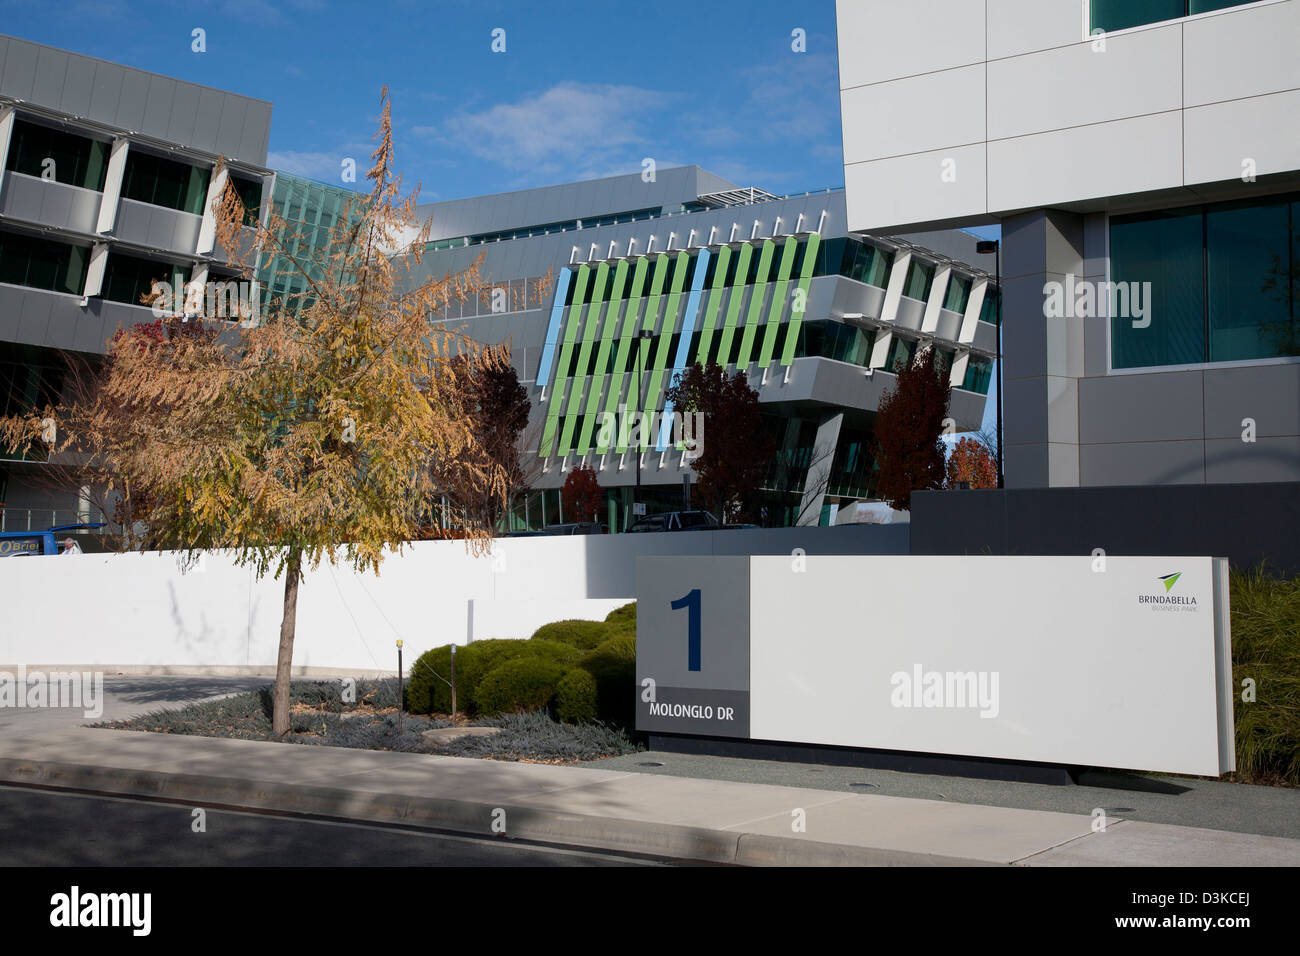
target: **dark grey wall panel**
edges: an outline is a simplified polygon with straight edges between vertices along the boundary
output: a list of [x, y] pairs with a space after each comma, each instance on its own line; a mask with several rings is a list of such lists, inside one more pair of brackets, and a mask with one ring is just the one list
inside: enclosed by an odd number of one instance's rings
[[[1198, 439], [1192, 440], [1079, 445], [1079, 484], [1090, 486], [1123, 485], [1168, 485], [1205, 482], [1204, 443]], [[1010, 464], [1005, 470], [1010, 473]]]
[[[160, 140], [174, 142], [260, 166], [265, 164], [271, 104], [252, 98], [216, 90], [11, 37], [0, 37], [0, 95], [21, 99], [40, 106]], [[177, 116], [178, 104], [182, 114], [195, 112], [197, 98], [204, 105], [211, 103], [204, 122], [196, 124]], [[189, 129], [178, 136], [178, 127]], [[196, 134], [202, 142], [189, 141]]]
[[1099, 547], [1111, 555], [1227, 556], [1235, 568], [1252, 567], [1262, 561], [1285, 574], [1300, 575], [1300, 482], [1161, 487], [1122, 487], [1027, 489], [957, 492], [919, 492], [913, 495], [911, 518], [911, 554], [996, 554], [1087, 555]]

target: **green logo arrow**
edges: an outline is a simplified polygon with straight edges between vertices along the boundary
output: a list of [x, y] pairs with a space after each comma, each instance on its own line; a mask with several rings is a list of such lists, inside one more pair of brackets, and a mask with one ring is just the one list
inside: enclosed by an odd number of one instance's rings
[[1167, 594], [1181, 576], [1181, 572], [1176, 572], [1158, 578], [1164, 582]]

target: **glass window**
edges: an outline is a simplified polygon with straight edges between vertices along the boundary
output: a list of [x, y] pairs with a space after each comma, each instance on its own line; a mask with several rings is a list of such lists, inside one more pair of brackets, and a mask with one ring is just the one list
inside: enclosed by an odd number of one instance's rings
[[905, 339], [895, 336], [893, 340], [885, 366], [885, 371], [896, 372], [911, 365], [913, 361], [917, 345], [917, 341]]
[[7, 168], [32, 176], [43, 177], [48, 169], [55, 181], [102, 192], [105, 179], [109, 149], [108, 143], [16, 119], [12, 131]]
[[[1300, 202], [1294, 194], [1262, 201], [1220, 203], [1111, 219], [1111, 283], [1150, 283], [1145, 314], [1115, 315], [1112, 319], [1112, 366], [1123, 368], [1236, 361], [1300, 355], [1300, 332], [1297, 328], [1297, 206]], [[1112, 290], [1112, 298], [1132, 300], [1134, 289]]]
[[987, 395], [991, 378], [992, 364], [989, 360], [972, 356], [968, 360], [965, 376], [960, 387], [965, 390]]
[[246, 226], [256, 226], [259, 221], [262, 187], [259, 181], [232, 176], [231, 180], [245, 208], [243, 223]]
[[1142, 25], [1161, 22], [1249, 3], [1254, 0], [1091, 0], [1091, 30], [1115, 31]]
[[79, 295], [83, 292], [88, 261], [88, 249], [59, 242], [13, 233], [0, 233], [0, 283], [5, 283]]
[[892, 254], [871, 244], [850, 239], [844, 255], [841, 275], [882, 288], [886, 285], [889, 266], [892, 260]]
[[911, 261], [903, 292], [905, 296], [923, 301], [927, 299], [930, 287], [934, 274], [934, 266], [914, 257]]
[[950, 275], [943, 308], [964, 314], [969, 298], [971, 284], [969, 279]]
[[126, 198], [174, 209], [197, 215], [203, 215], [209, 176], [208, 170], [133, 150], [129, 150], [121, 194]]
[[1278, 295], [1269, 283], [1276, 261], [1283, 268], [1287, 260], [1289, 208], [1283, 203], [1212, 206], [1206, 212], [1206, 282], [1209, 325], [1209, 361], [1249, 360], [1284, 354], [1280, 348], [1294, 342], [1289, 295]]
[[995, 286], [986, 286], [985, 293], [980, 312], [979, 320], [996, 325], [1000, 323], [1000, 293]]
[[171, 281], [173, 290], [182, 289], [187, 279], [187, 272], [180, 266], [109, 252], [101, 293], [104, 299], [134, 305], [143, 305], [141, 298], [151, 291], [154, 282]]
[[1150, 290], [1145, 316], [1119, 315], [1112, 316], [1112, 366], [1125, 368], [1205, 362], [1205, 335], [1202, 232], [1203, 218], [1199, 210], [1164, 212], [1116, 218], [1111, 221], [1111, 283], [1139, 283], [1137, 288]]

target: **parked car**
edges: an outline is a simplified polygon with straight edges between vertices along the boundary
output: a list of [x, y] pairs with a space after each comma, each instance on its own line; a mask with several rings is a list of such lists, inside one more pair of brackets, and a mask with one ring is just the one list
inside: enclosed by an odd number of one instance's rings
[[658, 532], [699, 530], [718, 530], [721, 526], [714, 515], [706, 511], [675, 511], [641, 517], [626, 530], [631, 533]]
[[91, 530], [104, 527], [104, 522], [92, 524], [75, 524], [51, 527], [42, 531], [8, 532], [0, 532], [0, 557], [58, 555], [62, 549], [56, 537], [59, 533], [78, 530]]
[[595, 522], [575, 522], [552, 525], [543, 529], [538, 534], [547, 535], [576, 535], [599, 534], [604, 532], [603, 526]]

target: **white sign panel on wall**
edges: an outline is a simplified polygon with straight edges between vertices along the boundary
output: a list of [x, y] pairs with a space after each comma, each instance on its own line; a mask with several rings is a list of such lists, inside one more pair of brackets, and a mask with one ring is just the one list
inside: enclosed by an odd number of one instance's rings
[[[1092, 557], [765, 556], [732, 558], [642, 559], [638, 566], [638, 728], [649, 731], [1210, 775], [1235, 769], [1226, 560], [1208, 558]], [[718, 708], [731, 708], [731, 720], [718, 719]]]

